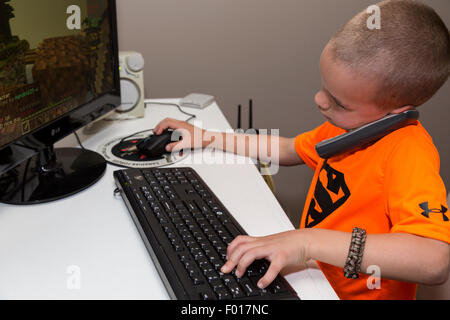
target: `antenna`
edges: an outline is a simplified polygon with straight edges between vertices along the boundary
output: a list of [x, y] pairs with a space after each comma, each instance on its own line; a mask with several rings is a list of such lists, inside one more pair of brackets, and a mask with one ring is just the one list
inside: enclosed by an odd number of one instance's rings
[[238, 118], [237, 129], [241, 129], [241, 105], [238, 105]]
[[253, 125], [253, 101], [254, 100], [250, 99], [248, 113], [248, 128], [255, 131], [256, 134], [259, 134], [259, 130], [254, 128]]
[[249, 129], [252, 129], [253, 127], [253, 103], [252, 99], [250, 99], [249, 104]]

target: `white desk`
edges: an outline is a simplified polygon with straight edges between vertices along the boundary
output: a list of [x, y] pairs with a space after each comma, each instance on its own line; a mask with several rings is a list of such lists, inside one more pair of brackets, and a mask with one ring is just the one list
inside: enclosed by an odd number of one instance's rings
[[[0, 204], [0, 299], [169, 299], [168, 295], [126, 207], [121, 198], [113, 196], [114, 184], [112, 173], [119, 168], [109, 165], [103, 179], [87, 190], [65, 199], [51, 203], [31, 206], [13, 206]], [[248, 164], [195, 164], [191, 165], [200, 175], [250, 235], [266, 235], [294, 228], [255, 167], [246, 159], [235, 159]], [[184, 120], [188, 118], [172, 106], [148, 105], [145, 118], [111, 123], [96, 134], [87, 134], [89, 130], [81, 129], [79, 133], [86, 148], [96, 150], [99, 144], [112, 138], [124, 136], [137, 131], [154, 127], [164, 116]], [[324, 276], [314, 263], [308, 269], [288, 275], [287, 279], [303, 299], [337, 299], [336, 295]], [[197, 114], [204, 128], [224, 130], [231, 128], [217, 105], [213, 104], [204, 110], [190, 109], [186, 112]], [[79, 146], [72, 135], [60, 142], [57, 146]], [[191, 155], [173, 166], [184, 166], [190, 162]], [[178, 100], [165, 100], [169, 102], [178, 102]]]

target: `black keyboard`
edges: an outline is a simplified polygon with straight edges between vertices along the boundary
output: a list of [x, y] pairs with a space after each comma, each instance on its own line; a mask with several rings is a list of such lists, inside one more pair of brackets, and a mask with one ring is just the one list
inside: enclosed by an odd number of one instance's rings
[[195, 171], [190, 168], [159, 168], [155, 169], [131, 169], [115, 171], [114, 175], [116, 183], [162, 279], [172, 299], [196, 300], [201, 299], [299, 299], [296, 293], [284, 278], [279, 275], [271, 285], [264, 289], [259, 289], [256, 285], [258, 281], [266, 272], [270, 262], [264, 260], [256, 260], [247, 270], [244, 276], [237, 278], [234, 273], [224, 274], [219, 271], [226, 260], [227, 245], [237, 236], [246, 233]]

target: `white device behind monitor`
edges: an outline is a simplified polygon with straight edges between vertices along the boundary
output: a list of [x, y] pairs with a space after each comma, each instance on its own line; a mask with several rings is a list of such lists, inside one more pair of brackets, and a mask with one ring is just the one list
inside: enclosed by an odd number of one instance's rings
[[213, 96], [204, 94], [192, 93], [185, 97], [180, 101], [180, 106], [183, 107], [188, 107], [200, 109], [203, 109], [210, 105], [210, 104], [214, 102], [215, 98]]
[[108, 120], [120, 120], [140, 118], [144, 117], [145, 113], [144, 92], [144, 59], [141, 53], [128, 51], [126, 52], [120, 52], [119, 55], [120, 82], [121, 90], [121, 99], [122, 105], [106, 118]]

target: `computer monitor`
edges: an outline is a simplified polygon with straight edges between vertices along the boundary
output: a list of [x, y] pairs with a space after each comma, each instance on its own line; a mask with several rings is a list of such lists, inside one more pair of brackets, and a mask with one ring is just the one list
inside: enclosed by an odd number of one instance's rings
[[51, 201], [71, 195], [88, 187], [101, 178], [107, 166], [103, 157], [95, 152], [78, 148], [53, 148], [55, 143], [73, 132], [120, 106], [120, 88], [116, 12], [115, 0], [0, 0], [0, 202], [15, 204], [31, 204]]

